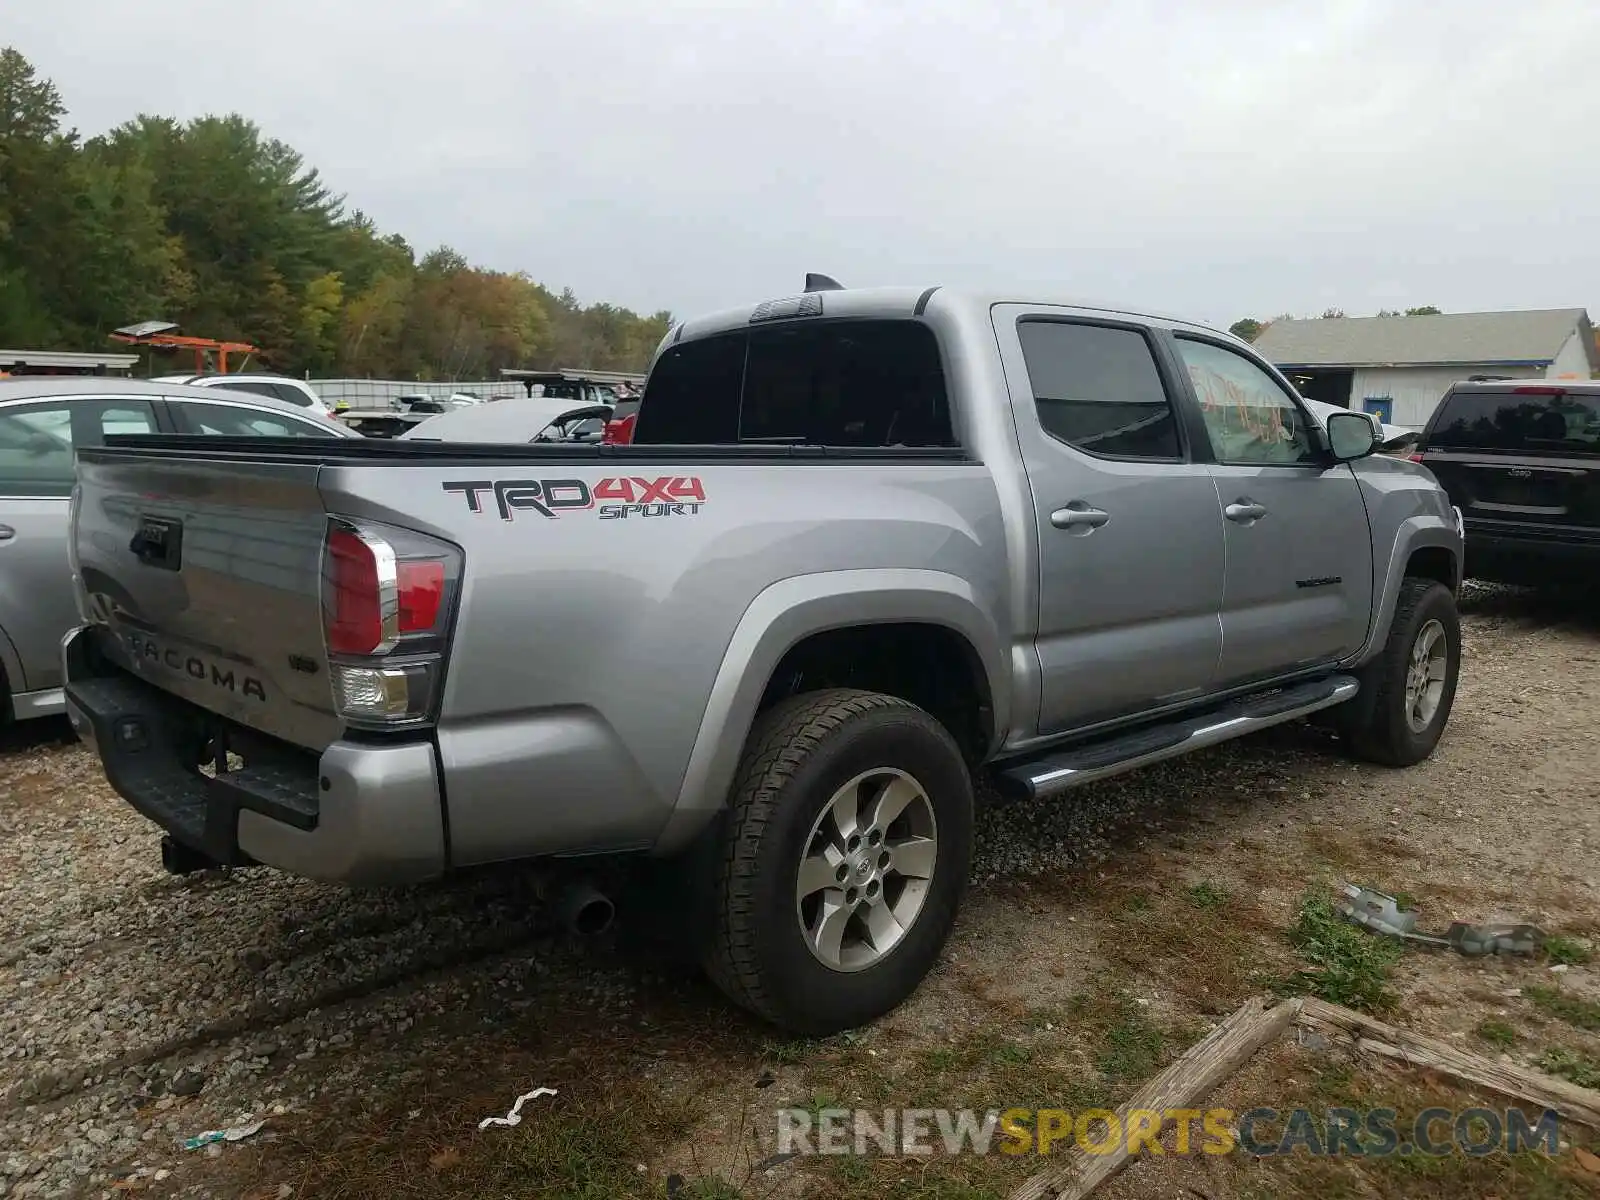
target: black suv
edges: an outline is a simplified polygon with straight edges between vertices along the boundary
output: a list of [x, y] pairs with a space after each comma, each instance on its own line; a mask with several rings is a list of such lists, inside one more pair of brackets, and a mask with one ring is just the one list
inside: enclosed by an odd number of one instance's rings
[[1511, 583], [1600, 582], [1600, 381], [1529, 382], [1504, 380], [1455, 383], [1437, 406], [1410, 458], [1429, 466], [1465, 518], [1465, 570], [1471, 577]]

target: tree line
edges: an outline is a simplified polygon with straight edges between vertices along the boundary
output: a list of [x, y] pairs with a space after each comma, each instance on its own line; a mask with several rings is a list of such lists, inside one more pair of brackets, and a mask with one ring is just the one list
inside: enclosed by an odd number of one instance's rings
[[[1248, 342], [1253, 342], [1275, 321], [1296, 319], [1293, 314], [1285, 313], [1267, 320], [1246, 317], [1234, 322], [1228, 329], [1232, 334]], [[1399, 310], [1380, 309], [1376, 316], [1383, 317], [1442, 315], [1442, 310], [1435, 306], [1428, 305]], [[1346, 317], [1346, 313], [1340, 308], [1329, 308], [1320, 314], [1320, 319], [1337, 319]]]
[[[569, 288], [556, 292], [524, 274], [477, 268], [446, 246], [418, 255], [402, 236], [382, 233], [360, 210], [349, 210], [296, 151], [239, 115], [201, 117], [186, 123], [144, 114], [86, 141], [64, 124], [67, 111], [60, 94], [15, 48], [0, 49], [0, 346], [105, 351], [110, 330], [148, 318], [173, 321], [191, 335], [247, 342], [262, 348], [260, 367], [289, 374], [414, 379], [483, 379], [511, 366], [577, 366], [642, 371], [673, 319], [667, 311], [644, 315], [606, 303], [581, 304]], [[184, 370], [188, 357], [163, 369]]]

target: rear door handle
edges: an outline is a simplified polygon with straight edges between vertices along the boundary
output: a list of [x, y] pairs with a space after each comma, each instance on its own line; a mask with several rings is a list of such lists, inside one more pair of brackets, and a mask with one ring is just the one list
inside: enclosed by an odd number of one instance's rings
[[1226, 505], [1223, 510], [1225, 516], [1228, 520], [1244, 524], [1249, 524], [1264, 517], [1267, 513], [1266, 508], [1246, 497], [1242, 497], [1236, 502]]
[[1086, 533], [1105, 525], [1110, 520], [1110, 514], [1080, 501], [1073, 501], [1066, 506], [1053, 512], [1050, 517], [1051, 523], [1055, 528], [1066, 530], [1077, 530]]
[[0, 524], [0, 543], [6, 542], [15, 538], [16, 532], [13, 528], [7, 525]]

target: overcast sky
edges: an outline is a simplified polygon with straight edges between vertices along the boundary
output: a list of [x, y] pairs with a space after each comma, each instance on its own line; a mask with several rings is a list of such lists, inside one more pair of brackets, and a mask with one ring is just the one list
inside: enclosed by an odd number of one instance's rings
[[238, 110], [301, 151], [350, 202], [421, 250], [447, 242], [476, 262], [642, 310], [669, 308], [680, 315], [797, 290], [806, 269], [829, 272], [849, 284], [990, 283], [1159, 309], [1224, 325], [1237, 317], [1436, 304], [1448, 310], [1586, 305], [1600, 319], [1600, 5], [1586, 0], [1329, 0], [1315, 5], [1266, 0], [1113, 0], [1087, 7], [1062, 0], [524, 0], [163, 1], [152, 8], [100, 0], [11, 1], [0, 16], [0, 35], [59, 85], [79, 131], [91, 135], [143, 111], [184, 117]]

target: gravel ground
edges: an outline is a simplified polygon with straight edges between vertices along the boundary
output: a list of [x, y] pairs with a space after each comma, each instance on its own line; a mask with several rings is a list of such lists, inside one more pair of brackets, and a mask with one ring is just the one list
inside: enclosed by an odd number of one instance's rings
[[[491, 870], [442, 884], [386, 892], [355, 892], [254, 870], [176, 879], [161, 871], [153, 828], [109, 792], [95, 760], [54, 725], [9, 731], [0, 747], [0, 1167], [0, 1196], [113, 1195], [112, 1184], [178, 1188], [201, 1154], [224, 1155], [225, 1147], [185, 1153], [180, 1139], [203, 1130], [266, 1119], [258, 1138], [272, 1138], [274, 1119], [319, 1106], [355, 1104], [408, 1085], [412, 1062], [459, 1037], [463, 1022], [479, 1028], [556, 996], [600, 1020], [645, 1018], [679, 980], [607, 947], [575, 948], [540, 925], [532, 881], [525, 870]], [[1364, 787], [1350, 766], [1320, 754], [1316, 734], [1299, 733], [1201, 754], [1086, 790], [1072, 803], [996, 809], [982, 819], [978, 840], [976, 913], [1002, 907], [1008, 880], [1069, 871], [1113, 856], [1130, 827], [1167, 821], [1196, 793], [1310, 808], [1351, 798]], [[1468, 676], [1481, 661], [1487, 675], [1463, 689], [1452, 730], [1452, 763], [1430, 765], [1441, 785], [1436, 807], [1474, 771], [1466, 731], [1494, 732], [1490, 754], [1529, 757], [1529, 792], [1541, 792], [1536, 748], [1549, 731], [1519, 711], [1532, 695], [1582, 695], [1575, 718], [1592, 728], [1597, 656], [1594, 622], [1579, 627], [1518, 593], [1476, 592], [1467, 602]], [[1537, 638], [1546, 652], [1524, 658], [1517, 647]], [[294, 1191], [288, 1183], [262, 1181], [267, 1196]], [[715, 1003], [704, 990], [692, 993], [716, 1022]]]

